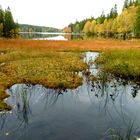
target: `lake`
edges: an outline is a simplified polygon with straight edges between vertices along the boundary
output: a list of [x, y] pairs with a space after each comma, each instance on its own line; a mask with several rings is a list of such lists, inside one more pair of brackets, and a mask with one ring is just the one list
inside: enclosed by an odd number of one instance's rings
[[140, 86], [130, 81], [126, 81], [122, 79], [116, 78], [107, 81], [105, 80], [93, 80], [91, 75], [98, 75], [99, 70], [98, 66], [90, 63], [90, 62], [95, 60], [99, 53], [93, 52], [87, 52], [83, 61], [89, 64], [90, 66], [86, 74], [80, 73], [78, 74], [83, 77], [83, 84], [77, 88], [72, 90], [68, 89], [47, 89], [41, 85], [15, 84], [10, 88], [5, 91], [11, 96], [4, 101], [11, 106], [12, 110], [8, 112], [0, 112], [0, 139], [3, 140], [70, 140], [111, 140], [114, 135], [118, 137], [121, 136], [124, 138], [131, 137], [131, 139], [135, 139], [136, 137], [140, 137]]
[[82, 40], [83, 38], [83, 34], [79, 34], [65, 33], [55, 33], [51, 32], [53, 33], [49, 32], [29, 32], [31, 33], [27, 32], [20, 32], [19, 35], [20, 38], [27, 39], [42, 40], [66, 40], [64, 41], [71, 40]]

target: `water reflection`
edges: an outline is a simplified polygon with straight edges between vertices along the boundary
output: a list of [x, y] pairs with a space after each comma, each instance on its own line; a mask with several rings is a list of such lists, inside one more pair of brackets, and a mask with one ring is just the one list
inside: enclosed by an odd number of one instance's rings
[[19, 32], [19, 37], [24, 39], [28, 39], [41, 40], [66, 40], [68, 39], [64, 37], [62, 33], [47, 33], [33, 32], [29, 33], [31, 32], [21, 32], [20, 34]]
[[[36, 112], [35, 107], [36, 105], [36, 108], [39, 108], [40, 112], [41, 113], [49, 107], [49, 108], [54, 105], [55, 105], [58, 99], [59, 95], [63, 95], [63, 92], [66, 92], [66, 90], [56, 89], [58, 90], [48, 89], [47, 89], [41, 85], [37, 85], [33, 86], [34, 85], [19, 84], [17, 84], [13, 86], [8, 90], [7, 89], [7, 93], [11, 95], [7, 102], [14, 107], [13, 110], [13, 114], [14, 112], [17, 116], [17, 118], [25, 124], [28, 124], [29, 118], [29, 117], [33, 115], [32, 112]], [[37, 105], [41, 103], [41, 105]]]
[[[20, 84], [12, 86], [7, 92], [12, 96], [6, 101], [13, 107], [12, 114], [4, 113], [0, 115], [1, 116], [0, 120], [1, 124], [1, 135], [3, 139], [8, 139], [3, 136], [5, 131], [10, 133], [10, 139], [13, 136], [17, 136], [21, 132], [25, 130], [22, 128], [28, 128], [30, 132], [39, 130], [38, 126], [34, 126], [34, 123], [39, 125], [41, 120], [46, 124], [47, 124], [53, 121], [56, 122], [59, 127], [53, 129], [49, 129], [49, 126], [46, 125], [46, 129], [50, 131], [57, 131], [62, 124], [61, 130], [68, 128], [80, 129], [81, 125], [83, 128], [82, 122], [86, 123], [92, 128], [90, 132], [84, 128], [84, 137], [88, 139], [86, 135], [96, 134], [97, 139], [101, 137], [101, 133], [102, 135], [110, 128], [114, 128], [118, 130], [121, 128], [122, 130], [126, 129], [125, 127], [129, 125], [130, 120], [134, 120], [134, 129], [139, 128], [139, 121], [140, 113], [139, 109], [140, 105], [139, 98], [140, 100], [139, 92], [140, 94], [139, 86], [134, 84], [129, 83], [125, 85], [119, 84], [121, 83], [117, 81], [104, 83], [101, 79], [101, 81], [91, 81], [91, 85], [87, 84], [85, 79], [84, 84], [80, 87], [74, 90], [60, 90], [62, 89], [57, 90], [47, 89], [40, 85], [34, 85], [36, 86], [30, 85]], [[80, 121], [78, 126], [76, 125], [69, 126], [67, 123], [67, 120], [70, 124], [73, 120]], [[133, 99], [133, 94], [136, 89], [137, 86], [137, 95]], [[98, 128], [97, 130], [93, 129], [94, 125]], [[29, 128], [33, 126], [33, 131]], [[59, 133], [60, 138], [63, 136]], [[76, 139], [80, 139], [80, 137], [76, 137]], [[50, 117], [54, 118], [51, 121]], [[25, 138], [23, 135], [21, 139]], [[9, 124], [9, 121], [13, 122]], [[64, 127], [66, 122], [66, 128]], [[13, 131], [13, 126], [14, 128], [15, 131]], [[49, 138], [52, 139], [51, 135]], [[56, 119], [57, 115], [59, 117]], [[40, 135], [45, 135], [44, 133]]]
[[[106, 74], [98, 75], [98, 67], [93, 64], [88, 60], [94, 60], [98, 55], [98, 53], [89, 52], [85, 54], [84, 62], [87, 62], [90, 66], [89, 71], [90, 71], [89, 75], [84, 76], [83, 85], [74, 90], [66, 89], [68, 90], [60, 89], [47, 89], [41, 85], [34, 85], [18, 84], [14, 85], [6, 91], [11, 95], [6, 102], [13, 107], [12, 113], [5, 112], [0, 114], [0, 139], [5, 140], [17, 139], [22, 140], [26, 139], [37, 140], [42, 140], [46, 139], [55, 140], [59, 139], [64, 140], [68, 139], [71, 140], [89, 140], [94, 139], [98, 140], [102, 139], [105, 140], [109, 140], [113, 139], [112, 135], [118, 135], [118, 138], [127, 139], [126, 137], [131, 133], [130, 140], [140, 136], [140, 130], [139, 132], [140, 124], [140, 109], [140, 86], [135, 83], [117, 78], [111, 79], [107, 77], [110, 77]], [[94, 74], [98, 77], [96, 79], [92, 74], [93, 68], [96, 73]], [[121, 135], [125, 135], [124, 137]]]
[[88, 36], [83, 33], [70, 33], [56, 32], [57, 33], [53, 32], [19, 32], [19, 35], [16, 36], [16, 38], [30, 39], [37, 40], [66, 40], [64, 41], [71, 40], [91, 40], [100, 39], [104, 39], [106, 38], [102, 36], [102, 37], [91, 35], [92, 36]]
[[30, 32], [32, 33], [28, 32], [20, 32], [19, 35], [20, 38], [27, 39], [42, 40], [66, 40], [64, 41], [71, 40], [83, 40], [83, 34], [79, 34], [65, 33], [52, 33], [48, 32], [50, 33], [44, 32], [45, 33], [41, 32]]
[[4, 112], [0, 114], [0, 121], [1, 119], [0, 124], [0, 130], [2, 130], [3, 129], [6, 122], [6, 119], [8, 115], [6, 112]]
[[[108, 116], [107, 121], [110, 117], [111, 122], [113, 122], [112, 126], [110, 126], [104, 134], [103, 139], [106, 140], [121, 140], [129, 140], [135, 139], [140, 137], [140, 127], [139, 122], [140, 112], [138, 108], [137, 109], [137, 104], [139, 107], [139, 103], [140, 95], [139, 97], [140, 89], [140, 85], [135, 84], [131, 81], [127, 81], [120, 79], [113, 79], [110, 81], [104, 81], [103, 79], [99, 79], [96, 81], [91, 81], [91, 90], [88, 90], [89, 97], [92, 102], [93, 106], [98, 104], [95, 102], [95, 98], [97, 98], [99, 107], [104, 116], [104, 117]], [[94, 96], [94, 101], [93, 98], [93, 94]]]

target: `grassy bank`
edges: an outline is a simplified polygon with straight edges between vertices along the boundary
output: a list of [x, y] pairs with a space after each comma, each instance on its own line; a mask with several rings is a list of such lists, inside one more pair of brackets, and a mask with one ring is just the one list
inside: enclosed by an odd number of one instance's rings
[[107, 51], [103, 53], [102, 52], [99, 58], [98, 57], [97, 63], [101, 64], [101, 68], [106, 72], [111, 73], [117, 76], [130, 79], [135, 79], [140, 80], [140, 49], [129, 49], [127, 50], [113, 50]]

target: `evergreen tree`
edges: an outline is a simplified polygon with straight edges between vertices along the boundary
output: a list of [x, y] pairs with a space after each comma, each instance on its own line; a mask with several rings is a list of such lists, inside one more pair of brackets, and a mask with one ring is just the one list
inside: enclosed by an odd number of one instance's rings
[[1, 6], [0, 7], [0, 23], [4, 23], [4, 12]]
[[117, 5], [115, 3], [115, 6], [111, 9], [109, 14], [107, 16], [107, 20], [111, 19], [115, 19], [118, 15], [117, 9]]
[[117, 9], [117, 5], [115, 4], [113, 11], [113, 19], [117, 17], [118, 15]]
[[86, 20], [82, 20], [79, 24], [80, 24], [80, 31], [82, 32], [85, 24], [86, 22]]
[[10, 8], [9, 7], [5, 10], [4, 23], [4, 35], [7, 36], [11, 36], [12, 32], [13, 34], [16, 27], [15, 23], [14, 22], [12, 14]]
[[136, 20], [135, 31], [135, 36], [139, 38], [140, 38], [140, 0], [138, 2], [138, 7]]
[[129, 0], [125, 0], [124, 2], [123, 11], [126, 7], [127, 9], [129, 5]]
[[114, 9], [113, 8], [110, 10], [109, 19], [112, 19], [113, 17], [113, 11]]
[[4, 12], [1, 6], [0, 7], [0, 36], [2, 36], [3, 32], [4, 20]]
[[104, 11], [103, 10], [101, 16], [97, 18], [97, 22], [98, 24], [102, 24], [106, 18], [105, 13], [104, 15]]
[[132, 0], [130, 0], [129, 3], [128, 7], [129, 6], [132, 6], [133, 4]]
[[138, 1], [140, 0], [135, 0], [134, 2], [135, 6], [138, 6]]

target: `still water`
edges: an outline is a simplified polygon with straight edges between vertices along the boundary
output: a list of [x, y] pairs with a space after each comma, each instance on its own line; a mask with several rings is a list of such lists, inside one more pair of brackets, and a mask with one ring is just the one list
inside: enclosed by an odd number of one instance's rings
[[[59, 89], [55, 90], [51, 89], [47, 89], [41, 85], [31, 85], [19, 84], [13, 85], [9, 90], [8, 88], [7, 93], [11, 95], [6, 101], [13, 108], [10, 112], [0, 113], [0, 140], [111, 140], [113, 135], [118, 134], [125, 138], [129, 133], [132, 140], [140, 136], [140, 87], [134, 83], [126, 81], [119, 79], [113, 79], [108, 81], [102, 80], [89, 80], [89, 75], [85, 75], [87, 76], [83, 76], [83, 85], [74, 90], [64, 89]], [[98, 55], [98, 53], [87, 52], [83, 62], [89, 62], [95, 59]], [[98, 71], [98, 67], [92, 64], [91, 63], [89, 71], [94, 75], [97, 75]], [[111, 132], [114, 130], [113, 134]]]
[[26, 32], [20, 32], [19, 35], [20, 38], [26, 39], [41, 40], [65, 40], [63, 41], [72, 40], [82, 40], [83, 38], [83, 34], [79, 34], [65, 33], [55, 33], [47, 32], [49, 33], [45, 32], [30, 32], [32, 33]]

